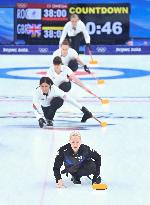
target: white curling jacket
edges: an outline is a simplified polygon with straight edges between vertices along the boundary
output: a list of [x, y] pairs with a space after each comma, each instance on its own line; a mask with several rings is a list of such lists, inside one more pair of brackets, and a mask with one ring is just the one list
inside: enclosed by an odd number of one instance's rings
[[67, 22], [64, 27], [63, 30], [63, 31], [59, 42], [60, 46], [65, 39], [68, 33], [69, 38], [70, 37], [72, 37], [77, 35], [78, 33], [83, 32], [83, 33], [85, 40], [86, 43], [90, 43], [90, 35], [89, 35], [84, 23], [80, 20], [78, 20], [77, 25], [75, 30], [73, 27], [71, 21]]
[[56, 86], [54, 85], [52, 85], [50, 90], [49, 91], [47, 95], [43, 95], [43, 93], [40, 87], [37, 87], [33, 95], [33, 107], [35, 115], [38, 120], [41, 118], [44, 118], [44, 114], [41, 106], [46, 107], [50, 106], [51, 104], [51, 100], [55, 97], [59, 97], [68, 102], [72, 104], [76, 107], [80, 109], [81, 111], [82, 105], [80, 104], [67, 94]]
[[68, 66], [70, 60], [77, 59], [78, 58], [78, 54], [75, 49], [71, 48], [68, 49], [68, 54], [66, 56], [62, 56], [61, 52], [61, 48], [58, 49], [54, 52], [52, 57], [53, 59], [57, 56], [58, 56], [62, 59], [62, 63], [67, 66]]
[[53, 82], [56, 86], [58, 86], [62, 83], [65, 82], [69, 82], [69, 78], [68, 78], [72, 73], [73, 75], [73, 71], [67, 66], [63, 65], [61, 65], [61, 71], [58, 75], [55, 71], [54, 66], [51, 66], [48, 70], [47, 75]]

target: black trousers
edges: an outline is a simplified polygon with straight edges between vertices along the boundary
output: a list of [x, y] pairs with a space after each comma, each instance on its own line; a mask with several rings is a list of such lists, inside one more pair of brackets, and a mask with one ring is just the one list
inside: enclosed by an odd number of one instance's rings
[[92, 174], [95, 175], [96, 171], [96, 165], [94, 161], [90, 160], [91, 161], [87, 161], [84, 165], [79, 168], [77, 172], [73, 173], [70, 173], [71, 175], [75, 177], [79, 177], [79, 178], [83, 176], [88, 176]]
[[51, 102], [50, 106], [46, 107], [41, 106], [44, 114], [44, 117], [49, 120], [53, 120], [54, 117], [57, 110], [58, 109], [63, 105], [64, 100], [59, 97], [55, 97], [51, 100], [50, 104]]
[[68, 92], [71, 88], [71, 82], [70, 81], [68, 82], [64, 82], [59, 85], [59, 88], [65, 92]]
[[81, 41], [84, 39], [83, 32], [78, 33], [76, 36], [71, 36], [71, 37], [67, 35], [66, 39], [67, 37], [67, 41], [68, 39], [70, 43], [70, 47], [76, 50], [77, 52], [78, 53], [79, 53], [79, 49]]
[[73, 59], [69, 61], [68, 66], [74, 73], [78, 68], [78, 63], [76, 59]]

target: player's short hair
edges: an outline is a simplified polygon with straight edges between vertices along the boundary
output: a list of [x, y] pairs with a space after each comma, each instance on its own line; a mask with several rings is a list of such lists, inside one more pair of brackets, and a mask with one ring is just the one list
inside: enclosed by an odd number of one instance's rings
[[62, 61], [60, 57], [59, 56], [55, 56], [57, 57], [54, 57], [53, 62], [54, 65], [58, 65], [62, 64]]
[[66, 38], [62, 43], [61, 45], [66, 45], [70, 46], [70, 44], [68, 40]]
[[53, 85], [53, 81], [48, 77], [42, 77], [40, 80], [40, 84], [39, 82], [40, 85], [44, 83], [47, 83], [49, 85]]
[[81, 140], [81, 135], [79, 131], [73, 131], [72, 133], [71, 131], [69, 138], [70, 136], [70, 140], [73, 136], [78, 136]]
[[74, 14], [70, 15], [70, 20], [73, 18], [78, 18], [79, 20], [79, 16], [77, 14]]

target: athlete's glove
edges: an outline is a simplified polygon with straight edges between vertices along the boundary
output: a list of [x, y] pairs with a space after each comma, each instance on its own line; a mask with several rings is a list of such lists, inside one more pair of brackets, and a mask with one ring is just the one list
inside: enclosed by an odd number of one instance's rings
[[91, 73], [88, 67], [86, 66], [88, 65], [84, 65], [84, 69], [87, 73]]
[[92, 180], [92, 184], [97, 183], [95, 184], [100, 184], [101, 182], [101, 177], [98, 175], [94, 175]]
[[44, 127], [44, 124], [46, 124], [45, 120], [42, 118], [41, 118], [37, 121], [39, 121], [39, 125], [41, 129], [42, 128]]
[[86, 122], [87, 119], [92, 118], [92, 114], [87, 108], [83, 106], [81, 110], [84, 114], [81, 120], [81, 122]]

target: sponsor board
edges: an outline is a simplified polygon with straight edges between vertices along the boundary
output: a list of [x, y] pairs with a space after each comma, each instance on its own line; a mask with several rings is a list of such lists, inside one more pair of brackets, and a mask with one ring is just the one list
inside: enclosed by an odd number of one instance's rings
[[49, 55], [53, 53], [58, 47], [59, 46], [39, 46], [35, 45], [33, 46], [34, 45], [30, 46], [32, 45], [25, 46], [27, 45], [19, 46], [20, 45], [16, 46], [18, 45], [12, 46], [14, 45], [8, 46], [1, 46], [0, 44], [0, 54], [38, 54], [36, 55], [43, 54], [49, 54]]
[[[124, 54], [122, 55], [134, 54], [132, 55], [139, 54], [150, 54], [150, 46], [128, 46], [124, 45], [120, 46], [116, 45], [108, 45], [104, 46], [98, 45], [94, 45], [96, 46], [91, 46], [92, 48], [92, 54], [96, 55], [103, 54], [107, 54], [105, 55], [110, 54], [115, 55], [120, 54], [118, 55]], [[85, 54], [88, 54], [89, 52], [87, 48], [85, 48]]]

